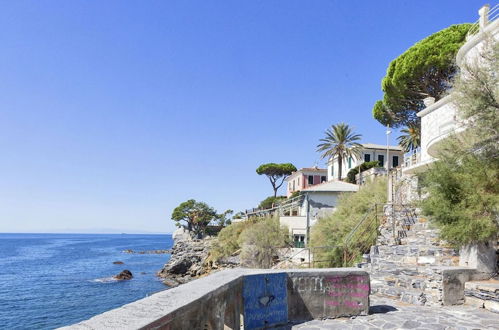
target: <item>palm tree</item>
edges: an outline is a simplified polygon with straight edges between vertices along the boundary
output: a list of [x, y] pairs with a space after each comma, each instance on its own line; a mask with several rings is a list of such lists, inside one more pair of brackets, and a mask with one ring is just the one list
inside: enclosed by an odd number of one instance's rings
[[420, 124], [416, 122], [408, 123], [407, 127], [401, 130], [402, 135], [397, 138], [399, 145], [403, 148], [405, 152], [409, 152], [414, 150], [420, 147], [421, 139], [421, 131]]
[[321, 158], [332, 158], [337, 157], [339, 169], [338, 174], [338, 180], [341, 180], [342, 174], [342, 163], [345, 158], [355, 156], [360, 156], [362, 145], [357, 142], [361, 139], [361, 134], [355, 134], [347, 124], [343, 123], [338, 123], [340, 124], [332, 125], [325, 133], [327, 137], [320, 139], [321, 144], [317, 145], [317, 151], [322, 153]]

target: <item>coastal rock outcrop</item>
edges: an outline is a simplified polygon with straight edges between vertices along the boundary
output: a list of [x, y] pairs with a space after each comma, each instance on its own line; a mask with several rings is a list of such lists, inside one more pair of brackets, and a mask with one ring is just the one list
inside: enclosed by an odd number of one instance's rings
[[133, 274], [129, 270], [125, 269], [117, 275], [116, 274], [113, 278], [117, 280], [129, 280], [133, 278]]
[[208, 260], [209, 253], [212, 243], [216, 238], [209, 236], [203, 239], [193, 239], [185, 229], [181, 228], [175, 231], [172, 236], [174, 241], [174, 245], [171, 254], [171, 258], [157, 274], [160, 277], [164, 279], [164, 284], [170, 287], [174, 287], [214, 271], [240, 266], [239, 256], [234, 256], [220, 260], [216, 263]]
[[208, 272], [209, 265], [206, 264], [206, 260], [208, 256], [210, 246], [213, 238], [209, 237], [202, 239], [194, 239], [182, 228], [175, 231], [173, 235], [174, 243], [171, 255], [171, 258], [165, 266], [158, 273], [159, 277], [165, 278], [165, 284], [171, 287], [187, 282]]

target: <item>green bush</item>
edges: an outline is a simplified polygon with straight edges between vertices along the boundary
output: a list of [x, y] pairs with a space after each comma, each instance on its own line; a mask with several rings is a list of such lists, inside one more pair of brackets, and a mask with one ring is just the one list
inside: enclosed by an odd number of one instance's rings
[[213, 243], [210, 249], [209, 261], [216, 261], [222, 258], [237, 254], [241, 249], [241, 258], [245, 264], [249, 264], [253, 267], [262, 268], [270, 268], [269, 263], [273, 262], [271, 257], [275, 254], [276, 248], [288, 246], [290, 243], [289, 232], [287, 228], [280, 226], [278, 218], [274, 217], [267, 217], [265, 218], [256, 218], [234, 223], [222, 229]]
[[456, 140], [448, 141], [446, 146], [441, 149], [439, 161], [432, 164], [431, 168], [420, 177], [424, 191], [428, 192], [428, 197], [421, 202], [423, 213], [429, 216], [430, 220], [440, 228], [440, 234], [441, 238], [456, 246], [478, 242], [485, 242], [497, 236], [499, 229], [499, 157], [488, 158], [479, 153], [461, 150], [464, 142]]
[[268, 217], [255, 222], [254, 225], [250, 226], [241, 233], [240, 240], [242, 246], [241, 255], [241, 260], [243, 265], [254, 268], [270, 268], [273, 263], [273, 258], [277, 253], [278, 248], [289, 246], [290, 242], [289, 231], [286, 227], [280, 225], [278, 217]]
[[273, 197], [275, 196], [270, 196], [268, 197], [262, 201], [260, 203], [258, 207], [261, 209], [268, 209], [277, 206], [278, 204], [286, 199], [286, 196], [279, 196]]
[[[349, 171], [347, 174], [346, 182], [352, 183], [355, 184], [356, 182], [356, 176], [359, 172], [359, 166], [357, 166]], [[380, 162], [378, 161], [371, 161], [369, 162], [365, 162], [360, 165], [360, 171], [363, 172], [374, 167], [381, 167]]]
[[245, 220], [247, 221], [236, 222], [232, 223], [221, 230], [218, 235], [216, 240], [212, 244], [210, 251], [210, 255], [209, 259], [215, 261], [221, 258], [231, 256], [241, 248], [240, 243], [240, 236], [243, 231], [254, 224], [254, 220]]
[[[311, 247], [317, 247], [326, 246], [330, 248], [320, 248], [314, 249], [314, 254], [315, 266], [320, 267], [339, 267], [343, 266], [343, 245], [346, 237], [360, 220], [365, 216], [374, 204], [381, 204], [386, 202], [387, 182], [385, 178], [381, 178], [362, 186], [357, 193], [347, 193], [340, 196], [336, 211], [324, 218], [320, 218], [316, 224], [311, 229]], [[364, 236], [360, 235], [354, 236], [350, 246], [354, 249], [348, 253], [355, 255], [352, 260], [358, 260], [365, 251], [360, 248], [354, 247], [363, 247], [374, 245], [377, 235], [377, 228], [367, 228], [372, 232]]]

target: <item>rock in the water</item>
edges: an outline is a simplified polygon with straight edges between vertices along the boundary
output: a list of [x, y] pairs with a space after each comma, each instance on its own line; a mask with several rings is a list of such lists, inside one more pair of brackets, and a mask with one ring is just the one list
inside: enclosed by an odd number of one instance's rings
[[129, 280], [133, 278], [133, 277], [132, 273], [128, 270], [125, 269], [117, 275], [114, 276], [115, 279], [120, 280]]
[[113, 264], [119, 264], [120, 265], [125, 263], [121, 261], [120, 261], [114, 261]]

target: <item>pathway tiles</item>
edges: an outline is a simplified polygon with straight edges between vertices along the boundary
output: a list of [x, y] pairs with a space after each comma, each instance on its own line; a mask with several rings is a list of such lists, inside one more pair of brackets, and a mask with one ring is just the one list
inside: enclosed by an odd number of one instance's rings
[[402, 302], [375, 296], [371, 296], [371, 302], [370, 315], [351, 318], [332, 319], [324, 320], [315, 320], [304, 323], [291, 326], [287, 329], [313, 330], [338, 329], [350, 329], [354, 330], [373, 329], [419, 329], [442, 330], [495, 329], [499, 329], [499, 314], [480, 309], [470, 306], [456, 306], [436, 307], [418, 306], [406, 304]]

